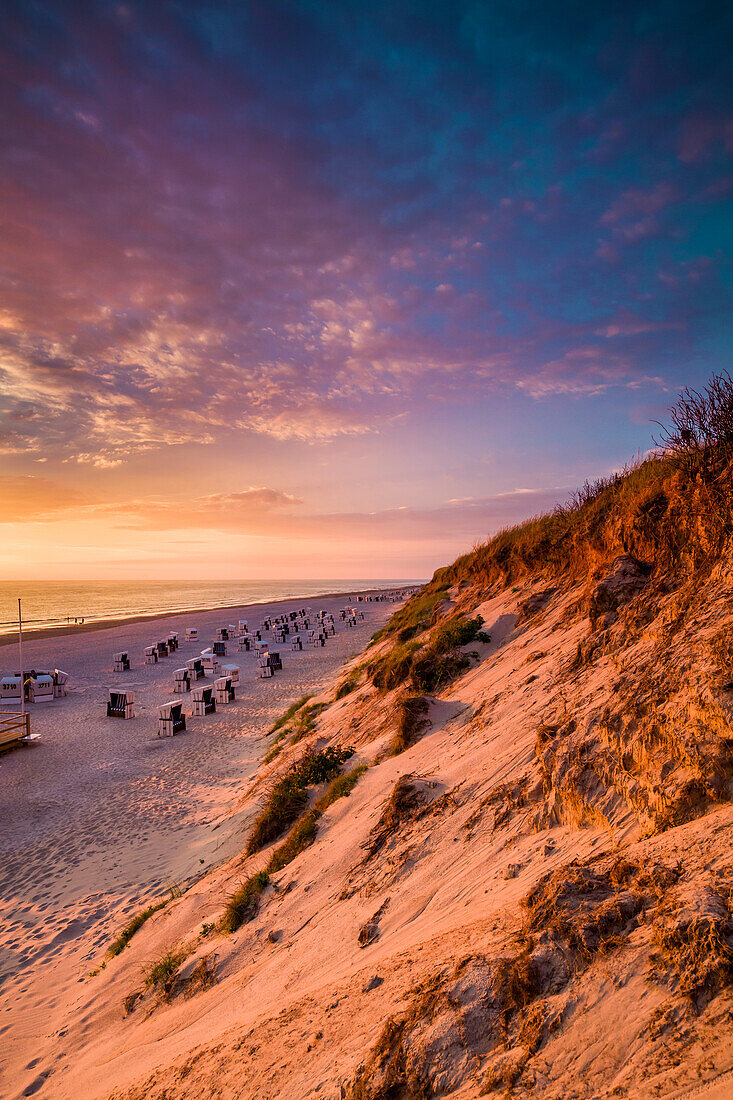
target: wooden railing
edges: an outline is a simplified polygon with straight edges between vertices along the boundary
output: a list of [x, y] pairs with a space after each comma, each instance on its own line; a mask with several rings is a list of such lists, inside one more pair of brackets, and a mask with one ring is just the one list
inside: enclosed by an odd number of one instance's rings
[[30, 737], [30, 715], [27, 713], [23, 714], [17, 713], [11, 713], [9, 714], [0, 714], [0, 748], [26, 737]]

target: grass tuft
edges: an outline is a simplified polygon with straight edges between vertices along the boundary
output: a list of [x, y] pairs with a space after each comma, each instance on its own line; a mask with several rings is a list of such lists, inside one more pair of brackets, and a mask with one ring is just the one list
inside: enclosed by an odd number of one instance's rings
[[328, 703], [325, 702], [321, 703], [307, 705], [301, 708], [292, 724], [291, 729], [290, 743], [294, 744], [306, 737], [315, 727], [317, 717], [328, 707]]
[[147, 968], [144, 973], [144, 981], [145, 987], [158, 993], [166, 1000], [170, 1000], [173, 993], [180, 967], [186, 956], [186, 951], [181, 948], [170, 948], [154, 963]]
[[224, 915], [221, 922], [221, 927], [224, 932], [233, 933], [244, 923], [253, 919], [259, 908], [259, 902], [261, 895], [269, 883], [269, 874], [265, 871], [258, 871], [243, 883], [229, 898], [226, 903]]
[[121, 930], [109, 948], [107, 953], [109, 957], [115, 957], [123, 951], [137, 931], [145, 924], [148, 919], [167, 905], [171, 898], [167, 898], [153, 904], [138, 912]]
[[331, 805], [342, 797], [348, 797], [360, 778], [367, 770], [367, 765], [359, 765], [346, 774], [336, 777], [326, 790], [314, 804], [314, 810], [321, 814]]
[[286, 839], [274, 852], [268, 864], [267, 871], [274, 874], [282, 869], [298, 855], [313, 843], [316, 838], [318, 827], [317, 823], [320, 816], [314, 809], [305, 813], [292, 827]]
[[275, 722], [270, 728], [269, 733], [275, 733], [290, 721], [294, 716], [308, 701], [313, 696], [309, 695], [304, 695], [290, 706]]
[[420, 732], [427, 723], [426, 715], [428, 710], [428, 701], [421, 695], [408, 697], [402, 700], [399, 705], [398, 716], [398, 726], [390, 746], [390, 755], [394, 756], [403, 752], [414, 744]]

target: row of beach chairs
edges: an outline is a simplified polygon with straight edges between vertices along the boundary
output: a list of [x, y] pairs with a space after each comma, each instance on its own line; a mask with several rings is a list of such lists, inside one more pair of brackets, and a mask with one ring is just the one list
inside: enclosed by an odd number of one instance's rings
[[18, 671], [0, 678], [0, 704], [21, 705], [21, 694], [25, 702], [33, 703], [48, 702], [67, 695], [68, 673], [58, 669], [50, 671], [31, 670], [22, 672]]
[[[236, 701], [236, 687], [230, 677], [220, 677], [211, 685], [203, 685], [192, 688], [192, 717], [202, 717], [216, 711], [217, 704], [222, 705]], [[186, 717], [183, 711], [183, 702], [175, 700], [158, 705], [158, 736], [171, 736], [186, 729]], [[106, 716], [124, 719], [135, 719], [135, 691], [127, 690], [110, 690]]]

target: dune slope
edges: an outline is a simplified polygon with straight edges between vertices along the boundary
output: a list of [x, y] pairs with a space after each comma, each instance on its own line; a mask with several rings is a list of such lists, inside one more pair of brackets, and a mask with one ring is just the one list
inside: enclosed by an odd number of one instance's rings
[[442, 572], [400, 611], [370, 649], [282, 727], [284, 734], [235, 810], [251, 819], [250, 843], [145, 923], [122, 952], [86, 984], [83, 1023], [71, 1017], [64, 1040], [64, 1067], [47, 1079], [42, 1095], [167, 1100], [177, 1097], [347, 1097], [353, 1100], [481, 1096], [722, 1098], [733, 1092], [733, 584], [729, 469], [712, 471], [716, 485], [657, 459], [587, 494], [573, 509], [504, 534]]

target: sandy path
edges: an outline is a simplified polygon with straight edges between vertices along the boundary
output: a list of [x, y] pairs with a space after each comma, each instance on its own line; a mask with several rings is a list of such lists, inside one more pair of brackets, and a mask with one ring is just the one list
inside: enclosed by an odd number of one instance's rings
[[[31, 708], [33, 730], [42, 735], [42, 743], [0, 756], [0, 951], [0, 1082], [5, 1071], [15, 1080], [41, 1062], [42, 1052], [62, 1027], [61, 1008], [70, 987], [100, 961], [111, 936], [141, 904], [199, 873], [234, 850], [242, 827], [230, 809], [258, 765], [267, 743], [263, 736], [273, 719], [294, 699], [326, 682], [342, 662], [363, 649], [370, 636], [395, 608], [383, 602], [364, 605], [365, 619], [354, 630], [340, 626], [325, 648], [294, 653], [281, 645], [284, 669], [271, 680], [259, 680], [254, 654], [231, 652], [225, 660], [241, 667], [237, 702], [203, 719], [191, 719], [186, 733], [166, 740], [157, 738], [157, 704], [171, 698], [172, 671], [211, 642], [216, 627], [241, 617], [257, 625], [265, 614], [303, 606], [302, 599], [224, 613], [218, 610], [119, 626], [82, 635], [30, 640], [23, 649], [26, 667], [60, 667], [70, 673], [68, 697]], [[183, 643], [177, 653], [153, 666], [142, 664], [143, 647], [175, 628], [183, 639], [186, 622], [199, 627], [199, 642]], [[131, 722], [105, 718], [108, 687], [118, 684], [135, 689], [137, 718]], [[134, 667], [124, 675], [112, 672], [112, 652], [128, 648]], [[347, 603], [342, 597], [309, 600], [311, 606], [336, 610]], [[6, 647], [0, 655], [5, 670], [16, 668], [16, 655]], [[41, 1077], [17, 1095], [31, 1095], [43, 1087]], [[190, 715], [190, 696], [185, 695], [183, 708]]]

